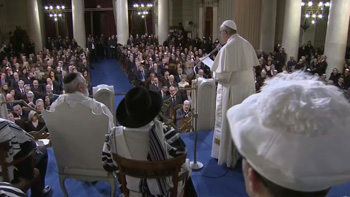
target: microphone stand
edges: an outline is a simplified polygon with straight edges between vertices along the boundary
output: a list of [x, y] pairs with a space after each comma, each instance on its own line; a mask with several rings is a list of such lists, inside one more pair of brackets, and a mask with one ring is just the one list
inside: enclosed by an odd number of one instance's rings
[[190, 164], [190, 168], [194, 171], [201, 170], [203, 167], [203, 163], [202, 163], [199, 161], [197, 161], [197, 150], [198, 132], [198, 97], [198, 90], [199, 84], [198, 77], [196, 77], [195, 91], [196, 93], [195, 102], [194, 123], [195, 123], [194, 128], [195, 141], [194, 150], [194, 161], [191, 161]]

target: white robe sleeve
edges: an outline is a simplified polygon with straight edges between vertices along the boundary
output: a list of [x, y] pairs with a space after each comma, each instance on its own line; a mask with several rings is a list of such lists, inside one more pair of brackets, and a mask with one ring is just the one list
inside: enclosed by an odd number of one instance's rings
[[215, 75], [215, 79], [216, 81], [224, 86], [229, 85], [231, 80], [232, 72], [221, 72], [219, 73], [214, 73]]

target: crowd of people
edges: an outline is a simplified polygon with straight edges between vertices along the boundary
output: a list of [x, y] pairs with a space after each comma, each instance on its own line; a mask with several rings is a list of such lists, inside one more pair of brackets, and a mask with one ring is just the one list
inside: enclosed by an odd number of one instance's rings
[[[39, 169], [41, 178], [40, 182], [32, 186], [32, 196], [40, 196], [51, 192], [51, 187], [45, 187], [45, 178], [47, 162], [47, 153], [45, 147], [36, 147], [34, 140], [30, 135], [37, 136], [37, 134], [48, 131], [40, 114], [45, 109], [49, 109], [51, 105], [59, 96], [65, 92], [63, 88], [63, 82], [66, 75], [70, 73], [81, 72], [89, 85], [91, 91], [89, 60], [87, 60], [89, 52], [83, 48], [79, 47], [74, 40], [64, 39], [58, 38], [54, 40], [48, 37], [47, 46], [41, 51], [35, 54], [35, 46], [22, 48], [12, 46], [26, 46], [29, 44], [21, 43], [3, 45], [0, 50], [0, 58], [1, 62], [0, 69], [0, 93], [4, 95], [6, 102], [0, 105], [7, 105], [9, 123], [2, 118], [0, 123], [8, 126], [2, 127], [1, 134], [2, 135], [1, 142], [8, 140], [13, 144], [17, 143], [18, 146], [11, 145], [11, 149], [16, 150], [13, 158], [18, 158], [36, 148], [35, 154], [35, 166]], [[15, 184], [19, 182], [21, 178], [30, 178], [33, 174], [23, 173], [31, 171], [27, 169], [30, 165], [25, 166], [21, 163], [14, 172], [14, 179], [10, 180]], [[11, 136], [15, 136], [17, 137], [7, 138]], [[12, 133], [10, 136], [8, 132]], [[31, 134], [26, 135], [27, 132]]]
[[265, 79], [271, 78], [281, 72], [285, 72], [290, 73], [298, 70], [302, 70], [309, 73], [320, 77], [321, 80], [330, 85], [334, 85], [347, 93], [350, 86], [350, 59], [346, 59], [342, 65], [343, 69], [339, 71], [336, 67], [327, 79], [326, 71], [328, 66], [327, 60], [327, 56], [323, 54], [323, 48], [322, 46], [318, 49], [316, 51], [309, 40], [308, 44], [304, 44], [299, 48], [298, 59], [292, 56], [288, 58], [286, 53], [281, 45], [276, 45], [275, 50], [269, 54], [263, 53], [258, 53], [259, 66], [255, 66], [255, 73], [256, 91], [259, 91], [264, 84]]
[[[24, 129], [28, 131], [37, 131], [41, 129], [42, 125], [37, 123], [36, 116], [31, 110], [35, 111], [40, 114], [43, 109], [48, 109], [53, 101], [58, 97], [58, 95], [63, 93], [63, 80], [67, 73], [76, 72], [81, 72], [84, 76], [89, 84], [90, 90], [91, 88], [88, 59], [88, 51], [76, 45], [75, 39], [69, 40], [67, 39], [64, 41], [59, 37], [55, 40], [48, 38], [47, 46], [44, 50], [37, 53], [29, 53], [28, 55], [20, 52], [12, 52], [4, 45], [0, 52], [1, 66], [0, 81], [1, 87], [0, 91], [5, 97], [7, 102], [7, 107], [9, 111], [9, 118], [16, 121]], [[24, 100], [25, 103], [14, 102], [12, 101]]]

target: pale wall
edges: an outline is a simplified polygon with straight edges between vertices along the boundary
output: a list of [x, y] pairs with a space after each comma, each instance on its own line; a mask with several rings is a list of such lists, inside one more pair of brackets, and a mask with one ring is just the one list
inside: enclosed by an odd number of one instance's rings
[[2, 39], [2, 42], [8, 43], [9, 40], [8, 33], [10, 31], [14, 32], [16, 26], [21, 26], [23, 30], [24, 29], [26, 30], [28, 29], [27, 24], [27, 1], [21, 0], [0, 0], [0, 18], [1, 16], [0, 22], [1, 32], [0, 39]]

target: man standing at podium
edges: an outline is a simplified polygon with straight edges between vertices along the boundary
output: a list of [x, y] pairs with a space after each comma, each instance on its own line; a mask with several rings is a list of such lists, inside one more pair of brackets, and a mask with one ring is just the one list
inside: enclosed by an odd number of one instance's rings
[[211, 156], [218, 159], [218, 165], [225, 163], [227, 167], [235, 167], [238, 159], [238, 154], [232, 140], [226, 116], [227, 110], [231, 107], [242, 102], [246, 98], [250, 95], [255, 93], [255, 86], [253, 72], [253, 67], [258, 65], [257, 55], [251, 44], [237, 33], [237, 27], [234, 21], [230, 20], [225, 20], [220, 27], [220, 33], [222, 40], [225, 44], [218, 53], [215, 59], [212, 69], [214, 73], [214, 79], [218, 82], [216, 102], [216, 108], [214, 132], [212, 151]]

